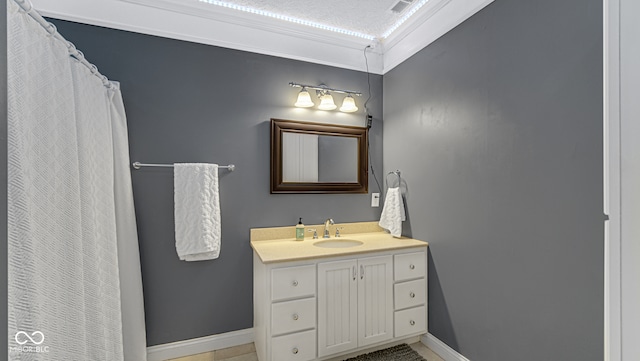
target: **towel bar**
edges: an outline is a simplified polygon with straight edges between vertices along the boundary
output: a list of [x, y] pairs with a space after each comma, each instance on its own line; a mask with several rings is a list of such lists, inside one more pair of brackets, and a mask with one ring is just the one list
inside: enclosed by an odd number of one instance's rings
[[[137, 170], [141, 168], [142, 167], [173, 167], [173, 164], [149, 164], [137, 162], [133, 162], [132, 164], [133, 168]], [[228, 164], [230, 165], [222, 166], [218, 166], [218, 168], [228, 169], [230, 171], [234, 171], [235, 169], [235, 165], [233, 164]]]

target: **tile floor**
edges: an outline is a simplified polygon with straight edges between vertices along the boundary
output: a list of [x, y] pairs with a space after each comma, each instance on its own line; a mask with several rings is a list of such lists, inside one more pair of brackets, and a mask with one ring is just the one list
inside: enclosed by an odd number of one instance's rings
[[[258, 361], [255, 350], [254, 343], [233, 347], [184, 357], [168, 360], [166, 361]], [[444, 360], [420, 342], [416, 342], [409, 345], [415, 350], [424, 358], [428, 361], [442, 361]], [[341, 360], [344, 358], [338, 358], [337, 360]], [[348, 358], [351, 355], [347, 355]], [[327, 360], [331, 361], [335, 360]]]

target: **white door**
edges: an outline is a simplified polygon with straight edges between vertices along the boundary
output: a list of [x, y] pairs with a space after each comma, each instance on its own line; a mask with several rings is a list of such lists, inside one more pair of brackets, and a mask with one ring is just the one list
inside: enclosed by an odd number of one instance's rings
[[358, 346], [360, 347], [391, 339], [393, 335], [393, 270], [392, 255], [358, 259]]
[[344, 261], [318, 263], [318, 356], [321, 357], [356, 348], [358, 344], [357, 323], [357, 289], [358, 283], [357, 264], [356, 260], [348, 260]]

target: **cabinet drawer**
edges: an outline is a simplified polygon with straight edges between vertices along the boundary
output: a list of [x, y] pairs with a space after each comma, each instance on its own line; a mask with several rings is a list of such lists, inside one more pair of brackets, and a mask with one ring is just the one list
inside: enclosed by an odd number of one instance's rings
[[316, 270], [315, 265], [302, 266], [272, 269], [272, 300], [275, 301], [285, 299], [294, 298], [315, 296], [316, 284]]
[[418, 307], [395, 312], [394, 329], [395, 337], [399, 337], [426, 332], [426, 310], [425, 306]]
[[419, 252], [394, 255], [394, 279], [396, 282], [405, 280], [425, 277], [426, 273], [426, 255], [424, 251]]
[[421, 305], [425, 303], [426, 284], [424, 279], [419, 279], [417, 280], [404, 282], [395, 284], [394, 287], [394, 304], [395, 310], [403, 309]]
[[293, 334], [272, 338], [271, 346], [271, 360], [276, 361], [303, 361], [314, 360], [316, 357], [316, 330], [312, 330]]
[[308, 298], [306, 299], [282, 302], [272, 304], [272, 312], [271, 327], [273, 335], [278, 335], [316, 327], [316, 298]]

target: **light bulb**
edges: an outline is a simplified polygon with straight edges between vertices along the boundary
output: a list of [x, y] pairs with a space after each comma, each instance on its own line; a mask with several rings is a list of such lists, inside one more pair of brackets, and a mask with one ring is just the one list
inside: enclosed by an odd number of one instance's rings
[[355, 103], [355, 99], [350, 95], [352, 94], [349, 94], [344, 98], [343, 103], [339, 110], [343, 112], [345, 112], [349, 113], [354, 112], [358, 110], [358, 108]]

